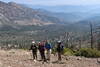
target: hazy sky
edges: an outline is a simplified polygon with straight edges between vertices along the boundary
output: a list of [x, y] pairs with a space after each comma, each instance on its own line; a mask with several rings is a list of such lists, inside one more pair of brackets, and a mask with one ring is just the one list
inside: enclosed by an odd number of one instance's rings
[[100, 0], [0, 0], [0, 1], [4, 1], [7, 2], [11, 1], [19, 3], [29, 4], [38, 5], [50, 5], [48, 6], [57, 5], [93, 5], [100, 4]]

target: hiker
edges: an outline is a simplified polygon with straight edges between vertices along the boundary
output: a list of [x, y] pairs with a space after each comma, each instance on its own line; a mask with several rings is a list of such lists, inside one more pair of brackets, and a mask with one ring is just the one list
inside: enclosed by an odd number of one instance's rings
[[29, 50], [32, 50], [33, 60], [36, 61], [37, 59], [37, 46], [35, 42], [36, 41], [32, 41], [32, 44]]
[[63, 52], [63, 46], [61, 41], [58, 41], [57, 44], [57, 49], [58, 57], [58, 61], [61, 61], [62, 60], [61, 56]]
[[45, 44], [46, 54], [46, 58], [49, 62], [50, 61], [50, 57], [51, 49], [52, 48], [50, 43], [49, 43], [47, 40]]
[[45, 42], [44, 41], [40, 43], [39, 42], [38, 48], [41, 56], [41, 60], [45, 62], [46, 62], [45, 53]]

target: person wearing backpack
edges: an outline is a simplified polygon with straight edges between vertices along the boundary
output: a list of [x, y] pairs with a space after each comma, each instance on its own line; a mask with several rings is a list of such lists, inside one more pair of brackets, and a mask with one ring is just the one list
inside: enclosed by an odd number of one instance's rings
[[62, 59], [61, 55], [62, 55], [63, 50], [63, 46], [61, 41], [58, 41], [57, 44], [57, 49], [58, 57], [58, 61], [61, 61]]
[[32, 41], [32, 44], [29, 50], [32, 50], [33, 60], [36, 61], [37, 59], [37, 47], [35, 41]]
[[47, 40], [45, 44], [46, 54], [46, 58], [49, 62], [50, 61], [50, 57], [51, 49], [52, 48], [50, 43], [49, 43]]

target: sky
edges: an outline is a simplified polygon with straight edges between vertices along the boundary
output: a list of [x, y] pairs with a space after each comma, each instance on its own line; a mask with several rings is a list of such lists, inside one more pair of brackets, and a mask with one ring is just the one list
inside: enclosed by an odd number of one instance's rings
[[39, 5], [46, 5], [50, 6], [59, 5], [93, 5], [100, 4], [100, 0], [0, 0], [0, 1], [9, 2], [14, 2], [24, 4]]

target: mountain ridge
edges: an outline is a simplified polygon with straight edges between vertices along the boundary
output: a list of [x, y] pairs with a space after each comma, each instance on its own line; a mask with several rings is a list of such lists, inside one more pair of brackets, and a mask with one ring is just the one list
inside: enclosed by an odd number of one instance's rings
[[23, 6], [19, 4], [12, 2], [4, 3], [6, 2], [0, 2], [0, 13], [5, 16], [8, 21], [9, 19], [9, 23], [12, 22], [13, 22], [13, 24], [18, 26], [19, 24], [19, 26], [28, 25], [36, 25], [41, 26], [55, 24], [61, 24], [66, 23], [66, 22], [62, 20], [57, 18], [58, 17], [51, 16], [41, 13], [41, 12], [34, 9], [29, 8], [25, 6]]

